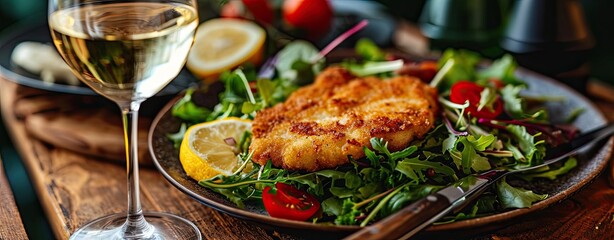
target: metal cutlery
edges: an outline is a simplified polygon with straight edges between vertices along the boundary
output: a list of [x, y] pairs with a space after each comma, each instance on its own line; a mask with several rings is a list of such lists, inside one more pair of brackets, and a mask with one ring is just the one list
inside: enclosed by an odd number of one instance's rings
[[505, 176], [510, 174], [529, 171], [551, 164], [558, 162], [576, 153], [580, 150], [591, 145], [596, 142], [614, 134], [614, 123], [593, 130], [578, 136], [569, 142], [550, 149], [549, 149], [544, 163], [534, 166], [518, 169], [493, 169], [479, 174], [475, 174], [475, 180], [462, 187], [457, 184], [452, 185], [415, 202], [394, 214], [360, 230], [353, 234], [345, 238], [346, 240], [367, 239], [407, 239], [414, 235], [437, 220], [454, 210], [458, 209], [475, 198], [489, 186]]

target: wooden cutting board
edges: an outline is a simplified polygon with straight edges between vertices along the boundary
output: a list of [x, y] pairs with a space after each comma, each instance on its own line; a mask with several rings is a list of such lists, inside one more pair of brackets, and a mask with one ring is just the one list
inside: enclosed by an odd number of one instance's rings
[[[97, 157], [101, 159], [125, 164], [125, 153], [123, 133], [120, 111], [116, 105], [98, 96], [85, 96], [47, 92], [13, 84], [5, 84], [5, 87], [15, 88], [16, 96], [15, 104], [8, 105], [14, 107], [13, 112], [25, 122], [26, 128], [29, 134], [49, 144], [79, 153]], [[139, 162], [144, 166], [152, 166], [151, 158], [147, 148], [147, 133], [151, 121], [149, 116], [139, 118], [139, 131], [138, 135], [139, 141]]]

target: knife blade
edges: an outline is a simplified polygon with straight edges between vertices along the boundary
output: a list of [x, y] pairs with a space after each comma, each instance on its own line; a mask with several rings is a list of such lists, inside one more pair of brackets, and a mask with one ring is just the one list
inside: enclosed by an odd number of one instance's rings
[[467, 184], [462, 185], [458, 183], [448, 186], [413, 203], [394, 214], [360, 230], [344, 239], [348, 240], [369, 239], [407, 239], [414, 235], [437, 220], [475, 198], [490, 185], [508, 174], [527, 171], [539, 168], [559, 161], [566, 158], [584, 148], [596, 142], [614, 134], [614, 123], [612, 123], [588, 132], [576, 137], [569, 142], [550, 149], [547, 154], [548, 159], [541, 164], [534, 166], [517, 169], [493, 169], [483, 173], [471, 175], [468, 177], [474, 177], [476, 181], [465, 181]]

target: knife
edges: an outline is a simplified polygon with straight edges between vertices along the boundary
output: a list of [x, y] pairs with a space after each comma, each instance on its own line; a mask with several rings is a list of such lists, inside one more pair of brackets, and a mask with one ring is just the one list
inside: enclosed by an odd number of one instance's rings
[[414, 235], [423, 229], [452, 211], [457, 209], [474, 199], [489, 186], [503, 177], [509, 174], [528, 171], [542, 167], [562, 160], [574, 154], [580, 150], [596, 142], [614, 134], [614, 123], [593, 130], [583, 134], [566, 143], [553, 148], [549, 149], [547, 154], [548, 158], [544, 163], [534, 166], [518, 169], [494, 169], [478, 174], [473, 175], [476, 181], [471, 181], [463, 186], [456, 184], [449, 186], [427, 196], [413, 203], [394, 214], [360, 230], [344, 239], [348, 240], [370, 239], [407, 239]]

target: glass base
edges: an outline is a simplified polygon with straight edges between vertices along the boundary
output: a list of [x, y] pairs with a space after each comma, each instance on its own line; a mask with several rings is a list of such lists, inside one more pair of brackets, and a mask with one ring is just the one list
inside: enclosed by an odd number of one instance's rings
[[188, 220], [178, 216], [166, 213], [143, 213], [146, 220], [153, 228], [153, 233], [150, 237], [144, 236], [124, 238], [123, 234], [122, 227], [126, 221], [127, 213], [119, 213], [102, 217], [94, 220], [81, 227], [72, 234], [70, 240], [91, 239], [150, 239], [154, 240], [163, 239], [178, 239], [201, 240], [202, 238], [200, 231], [193, 223]]

